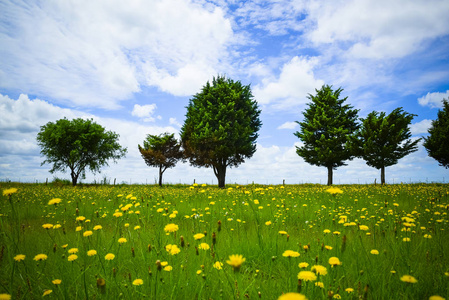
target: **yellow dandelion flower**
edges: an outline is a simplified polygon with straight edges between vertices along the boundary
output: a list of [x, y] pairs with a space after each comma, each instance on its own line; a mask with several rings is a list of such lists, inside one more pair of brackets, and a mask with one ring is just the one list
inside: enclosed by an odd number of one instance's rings
[[44, 224], [41, 226], [45, 229], [49, 229], [53, 228], [53, 224], [52, 224], [46, 223], [48, 224]]
[[9, 294], [3, 293], [1, 294], [0, 295], [0, 300], [9, 300], [11, 299], [11, 295]]
[[400, 279], [401, 281], [409, 283], [416, 283], [417, 281], [418, 280], [414, 277], [410, 275], [403, 275]]
[[334, 187], [332, 187], [328, 189], [327, 188], [326, 192], [332, 194], [330, 195], [342, 194], [343, 192], [340, 188]]
[[285, 231], [279, 231], [278, 233], [281, 235], [285, 235], [288, 233]]
[[127, 239], [122, 237], [123, 238], [119, 238], [118, 241], [120, 244], [123, 244], [127, 242]]
[[164, 267], [168, 265], [168, 262], [166, 261], [164, 261], [160, 263], [162, 267], [163, 266]]
[[116, 212], [112, 215], [117, 218], [123, 216], [123, 213], [121, 212]]
[[315, 273], [311, 271], [300, 271], [298, 274], [298, 279], [306, 281], [315, 281], [317, 278]]
[[177, 245], [174, 245], [170, 244], [165, 247], [165, 248], [167, 252], [169, 252], [170, 255], [175, 255], [179, 253], [180, 253], [181, 250], [179, 249]]
[[164, 271], [168, 271], [168, 272], [172, 271], [173, 267], [168, 265], [163, 268]]
[[108, 253], [107, 255], [106, 253], [105, 260], [113, 260], [115, 257], [115, 255], [111, 253]]
[[53, 227], [53, 229], [57, 229], [63, 227], [59, 224], [55, 224]]
[[215, 269], [220, 270], [222, 269], [223, 263], [222, 263], [218, 261], [214, 263], [213, 266]]
[[310, 265], [306, 262], [302, 262], [300, 263], [299, 263], [298, 267], [301, 268], [306, 268]]
[[438, 295], [432, 295], [434, 296], [430, 296], [429, 299], [430, 300], [444, 300], [446, 299]]
[[77, 231], [77, 232], [82, 230], [83, 227], [81, 226], [77, 226], [75, 230]]
[[266, 223], [265, 221], [265, 225], [269, 226], [270, 225], [273, 223], [271, 221], [267, 221]]
[[334, 257], [329, 258], [329, 261], [328, 261], [331, 266], [340, 265], [341, 265], [341, 263], [339, 259], [340, 258]]
[[324, 288], [324, 283], [322, 282], [315, 282], [315, 286], [317, 286], [321, 288]]
[[69, 255], [70, 254], [73, 254], [78, 253], [79, 249], [78, 251], [78, 248], [72, 248], [68, 250]]
[[62, 280], [60, 279], [56, 279], [52, 280], [52, 282], [54, 285], [58, 285], [61, 284]]
[[341, 296], [338, 294], [334, 294], [333, 297], [333, 299], [341, 299]]
[[51, 199], [48, 203], [48, 205], [54, 205], [59, 204], [62, 200], [59, 198], [53, 198], [55, 199]]
[[84, 237], [87, 237], [92, 235], [94, 233], [91, 231], [85, 231], [83, 234]]
[[333, 248], [333, 247], [326, 245], [325, 248], [327, 250], [332, 250]]
[[206, 243], [202, 243], [199, 245], [199, 249], [204, 250], [209, 250], [210, 248], [210, 246]]
[[136, 286], [143, 285], [143, 280], [141, 279], [135, 279], [132, 284]]
[[280, 300], [307, 300], [306, 296], [302, 294], [298, 293], [291, 292], [282, 295], [277, 299]]
[[242, 257], [244, 256], [240, 255], [231, 255], [230, 257], [229, 255], [229, 260], [226, 261], [226, 263], [236, 269], [240, 268], [240, 267], [246, 260], [247, 259]]
[[286, 250], [282, 255], [285, 257], [299, 257], [300, 255], [300, 253], [295, 251], [290, 250]]
[[196, 273], [198, 275], [200, 275], [202, 272], [202, 270], [197, 270]]
[[48, 258], [47, 255], [43, 254], [40, 254], [36, 255], [33, 259], [33, 260], [38, 261], [42, 261], [47, 259]]
[[404, 239], [403, 237], [403, 242], [409, 242], [412, 240], [410, 238], [406, 237]]
[[79, 222], [85, 221], [86, 218], [83, 216], [78, 216], [77, 218], [76, 216], [76, 221], [81, 221]]
[[179, 229], [178, 225], [172, 223], [170, 224], [169, 224], [164, 227], [164, 231], [169, 233], [174, 232], [175, 232]]
[[138, 230], [141, 229], [141, 226], [138, 225], [134, 227], [134, 230]]
[[87, 253], [88, 256], [93, 256], [97, 254], [97, 251], [95, 250], [91, 250], [87, 251]]
[[24, 260], [26, 256], [22, 254], [17, 254], [19, 255], [14, 256], [14, 260], [18, 262], [22, 261]]
[[327, 274], [327, 268], [321, 265], [315, 265], [313, 266], [312, 266], [311, 270], [315, 272], [315, 273], [319, 275], [323, 275], [323, 276]]
[[379, 255], [379, 251], [375, 249], [373, 249], [369, 252], [374, 255]]
[[359, 228], [360, 230], [365, 231], [369, 230], [369, 227], [365, 225], [360, 225]]
[[77, 259], [79, 257], [75, 254], [72, 254], [68, 256], [68, 261], [73, 261]]
[[17, 188], [9, 188], [11, 189], [7, 189], [3, 190], [3, 196], [10, 196], [10, 195], [15, 193], [17, 192]]
[[52, 290], [48, 289], [46, 290], [44, 290], [43, 296], [46, 296], [52, 293]]
[[326, 229], [322, 232], [325, 234], [327, 234], [331, 232], [329, 229]]
[[205, 237], [205, 235], [201, 233], [198, 233], [194, 235], [194, 239], [197, 240], [199, 240]]
[[354, 292], [354, 289], [353, 288], [347, 288], [344, 290], [348, 293], [350, 293]]

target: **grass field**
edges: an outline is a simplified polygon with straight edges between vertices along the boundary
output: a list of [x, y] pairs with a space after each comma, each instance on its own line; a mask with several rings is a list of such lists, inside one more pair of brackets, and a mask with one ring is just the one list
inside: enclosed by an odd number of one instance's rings
[[[0, 209], [0, 297], [16, 299], [121, 299], [277, 299], [288, 292], [300, 293], [310, 299], [429, 299], [449, 298], [449, 229], [448, 225], [449, 185], [435, 184], [374, 186], [370, 185], [349, 185], [331, 189], [320, 185], [274, 186], [232, 186], [226, 189], [203, 185], [158, 187], [154, 186], [61, 186], [2, 183]], [[297, 299], [290, 295], [284, 295], [284, 299]]]

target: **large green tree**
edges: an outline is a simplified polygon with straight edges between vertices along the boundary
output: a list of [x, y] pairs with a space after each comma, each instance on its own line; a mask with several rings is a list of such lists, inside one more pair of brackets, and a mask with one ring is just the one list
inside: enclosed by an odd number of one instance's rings
[[187, 107], [186, 119], [181, 131], [181, 139], [185, 154], [193, 166], [202, 167], [212, 167], [218, 182], [219, 187], [225, 187], [226, 167], [236, 167], [254, 154], [256, 150], [256, 141], [261, 124], [259, 117], [260, 113], [257, 103], [254, 99], [249, 85], [244, 85], [239, 81], [234, 81], [223, 76], [213, 77], [212, 84], [208, 81], [201, 91], [191, 98]]
[[443, 99], [443, 109], [438, 111], [437, 119], [433, 121], [431, 126], [428, 131], [429, 136], [424, 138], [424, 146], [428, 153], [428, 155], [438, 161], [439, 165], [449, 169], [449, 103], [447, 99]]
[[166, 169], [174, 167], [179, 160], [183, 158], [183, 153], [180, 148], [182, 148], [180, 144], [176, 139], [173, 134], [164, 133], [160, 135], [153, 135], [149, 134], [146, 138], [143, 143], [143, 147], [138, 145], [139, 150], [146, 164], [151, 167], [155, 167], [159, 168], [159, 186], [162, 186], [162, 180], [163, 174], [166, 170]]
[[358, 111], [348, 104], [344, 104], [348, 97], [340, 99], [340, 95], [343, 90], [340, 88], [334, 91], [330, 85], [323, 85], [321, 89], [316, 91], [315, 95], [309, 94], [307, 98], [311, 100], [308, 107], [303, 113], [304, 118], [302, 122], [296, 121], [300, 126], [300, 131], [293, 133], [305, 144], [297, 149], [296, 153], [308, 163], [313, 165], [326, 167], [328, 171], [328, 179], [327, 184], [332, 186], [333, 180], [333, 170], [338, 167], [346, 165], [345, 161], [351, 159], [355, 156], [352, 145], [352, 137], [358, 128], [357, 119], [357, 115]]
[[100, 168], [108, 164], [108, 160], [113, 159], [115, 162], [126, 154], [127, 149], [120, 146], [118, 142], [119, 135], [111, 131], [106, 131], [104, 127], [90, 120], [86, 120], [79, 118], [71, 120], [65, 118], [41, 126], [40, 131], [37, 136], [37, 140], [38, 144], [41, 148], [41, 154], [47, 158], [42, 163], [54, 164], [49, 172], [61, 171], [64, 172], [69, 168], [73, 186], [77, 184], [78, 179], [80, 175], [85, 176], [86, 168], [94, 172], [100, 172]]
[[385, 184], [385, 167], [391, 166], [397, 164], [398, 160], [413, 152], [417, 151], [417, 145], [420, 139], [415, 140], [411, 140], [411, 132], [409, 126], [415, 115], [403, 111], [402, 108], [397, 108], [386, 116], [385, 112], [379, 113], [375, 111], [371, 112], [365, 119], [361, 118], [362, 125], [356, 136], [356, 142], [359, 152], [359, 156], [365, 160], [367, 165], [381, 170], [381, 184]]

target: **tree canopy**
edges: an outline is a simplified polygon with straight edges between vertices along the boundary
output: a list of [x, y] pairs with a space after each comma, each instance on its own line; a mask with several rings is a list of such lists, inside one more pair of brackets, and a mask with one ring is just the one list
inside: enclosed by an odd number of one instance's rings
[[303, 158], [308, 163], [313, 165], [326, 167], [328, 171], [328, 185], [332, 185], [333, 179], [333, 170], [341, 166], [346, 165], [345, 161], [354, 158], [354, 151], [351, 143], [353, 134], [355, 133], [359, 126], [356, 121], [358, 111], [348, 104], [344, 104], [348, 97], [340, 99], [340, 95], [343, 89], [339, 88], [334, 91], [330, 85], [323, 85], [321, 89], [316, 91], [315, 95], [309, 94], [307, 98], [312, 101], [306, 105], [309, 107], [303, 112], [304, 119], [302, 122], [296, 121], [300, 126], [300, 131], [293, 133], [305, 144], [297, 149], [297, 154]]
[[217, 178], [219, 187], [225, 187], [226, 167], [236, 167], [252, 156], [256, 150], [256, 141], [261, 124], [259, 117], [260, 113], [257, 103], [254, 99], [249, 85], [245, 86], [239, 81], [234, 81], [223, 76], [213, 77], [212, 84], [208, 81], [201, 91], [191, 98], [187, 107], [186, 119], [181, 130], [181, 139], [185, 154], [192, 166], [203, 167], [212, 167]]
[[381, 170], [381, 183], [385, 185], [385, 167], [391, 166], [397, 164], [398, 160], [413, 152], [417, 151], [417, 145], [420, 139], [415, 140], [411, 140], [411, 132], [409, 126], [415, 115], [403, 111], [402, 108], [397, 108], [391, 112], [387, 117], [384, 111], [380, 113], [375, 111], [371, 112], [365, 119], [361, 118], [362, 124], [361, 128], [357, 134], [357, 140], [356, 140], [359, 156], [365, 160], [367, 165]]
[[423, 144], [427, 151], [429, 156], [433, 158], [438, 161], [439, 165], [449, 169], [449, 103], [447, 99], [443, 99], [443, 109], [438, 111], [437, 119], [433, 121], [431, 126], [428, 131], [429, 135], [428, 137], [424, 137], [424, 142]]
[[179, 160], [183, 157], [183, 153], [180, 148], [181, 146], [176, 139], [173, 134], [163, 133], [165, 134], [155, 135], [148, 134], [146, 138], [143, 143], [143, 147], [138, 145], [139, 150], [146, 164], [151, 167], [155, 167], [159, 168], [159, 185], [162, 186], [162, 176], [166, 169], [174, 167]]
[[65, 118], [41, 126], [40, 131], [37, 136], [37, 140], [38, 144], [41, 148], [41, 154], [47, 158], [41, 164], [53, 164], [50, 173], [58, 171], [64, 172], [69, 169], [72, 180], [72, 184], [75, 186], [80, 175], [85, 176], [86, 168], [94, 172], [100, 172], [100, 168], [108, 164], [108, 160], [112, 159], [114, 162], [126, 155], [127, 149], [120, 146], [118, 142], [119, 135], [111, 131], [106, 131], [104, 127], [90, 120], [86, 120], [79, 118], [71, 120]]

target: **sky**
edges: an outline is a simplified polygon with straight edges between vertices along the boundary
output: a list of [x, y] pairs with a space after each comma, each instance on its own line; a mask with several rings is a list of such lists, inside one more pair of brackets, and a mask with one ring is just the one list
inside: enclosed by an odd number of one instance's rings
[[[389, 113], [398, 106], [415, 116], [411, 125], [412, 138], [417, 139], [427, 135], [427, 131], [442, 105], [442, 99], [449, 97], [449, 0], [431, 0], [264, 1], [184, 0], [98, 0], [28, 0], [0, 0], [0, 181], [41, 182], [58, 178], [71, 179], [68, 173], [49, 174], [50, 165], [41, 165], [43, 159], [35, 138], [42, 125], [63, 118], [90, 118], [107, 129], [120, 134], [119, 144], [128, 149], [126, 157], [94, 174], [87, 172], [84, 182], [107, 181], [121, 183], [156, 183], [159, 170], [146, 166], [137, 149], [148, 134], [175, 133], [178, 137], [190, 98], [215, 76], [222, 75], [249, 85], [262, 113], [256, 153], [237, 168], [227, 169], [227, 183], [248, 184], [252, 183], [269, 184], [327, 183], [327, 168], [308, 165], [295, 151], [302, 142], [293, 134], [300, 129], [296, 121], [302, 121], [309, 94], [314, 94], [324, 84], [343, 89], [342, 95], [350, 105], [359, 110], [359, 117], [363, 118], [373, 110]], [[403, 158], [395, 165], [386, 168], [386, 183], [449, 181], [449, 171], [430, 158], [420, 142], [418, 151]], [[380, 170], [367, 166], [362, 159], [355, 159], [334, 171], [334, 184], [380, 182]], [[164, 172], [164, 183], [218, 183], [211, 168], [194, 168], [186, 162]]]

